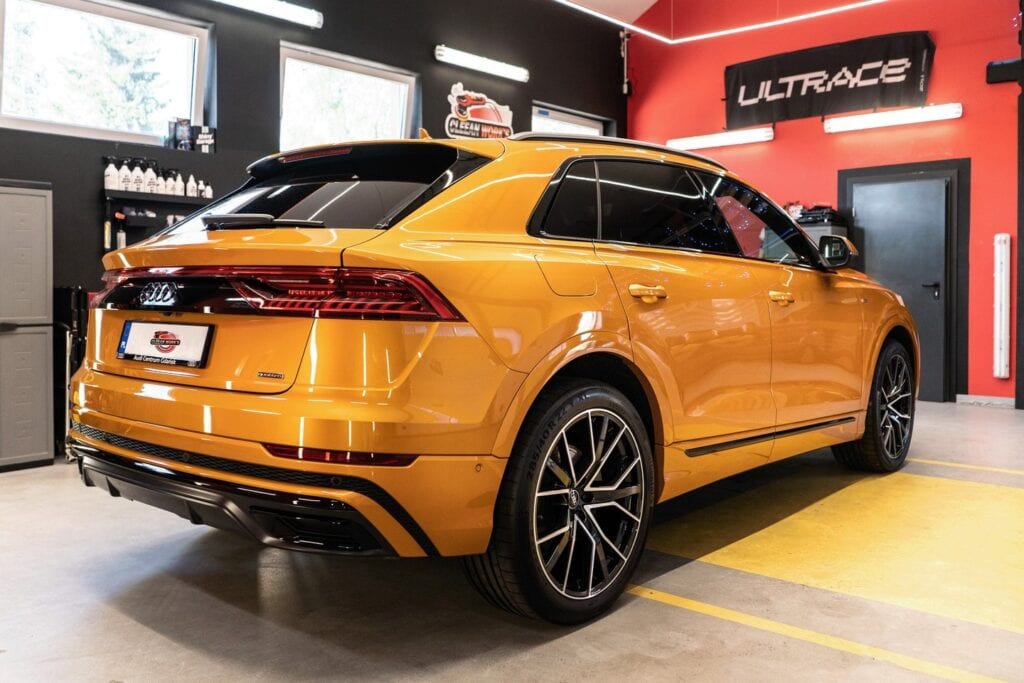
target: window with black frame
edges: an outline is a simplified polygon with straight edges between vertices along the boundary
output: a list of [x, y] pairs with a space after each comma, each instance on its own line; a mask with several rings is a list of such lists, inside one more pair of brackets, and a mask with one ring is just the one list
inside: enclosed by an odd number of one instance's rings
[[602, 240], [648, 246], [692, 250], [738, 256], [739, 250], [720, 211], [697, 179], [686, 168], [674, 165], [639, 161], [599, 160], [598, 164], [599, 192], [601, 207], [600, 231]]
[[541, 230], [542, 235], [585, 240], [594, 240], [597, 235], [597, 208], [595, 163], [591, 160], [582, 160], [573, 163], [559, 181], [555, 195], [546, 213]]
[[710, 174], [702, 173], [700, 178], [728, 223], [743, 255], [747, 257], [782, 263], [810, 266], [820, 265], [820, 259], [814, 246], [793, 222], [764, 198], [750, 189], [731, 180]]

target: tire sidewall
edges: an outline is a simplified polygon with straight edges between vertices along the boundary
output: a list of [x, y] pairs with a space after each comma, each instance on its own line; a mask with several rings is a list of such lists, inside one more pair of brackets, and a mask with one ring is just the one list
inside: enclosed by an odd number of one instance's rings
[[[531, 434], [526, 435], [513, 457], [521, 459], [518, 464], [523, 470], [512, 493], [516, 505], [513, 526], [516, 573], [530, 606], [543, 618], [558, 623], [579, 623], [600, 615], [620, 596], [633, 573], [643, 551], [654, 503], [654, 464], [646, 429], [638, 413], [625, 396], [610, 386], [597, 383], [581, 383], [568, 391], [539, 417]], [[562, 595], [552, 587], [539, 563], [534, 545], [534, 496], [543, 463], [553, 439], [557, 437], [563, 427], [583, 411], [597, 408], [613, 412], [629, 426], [637, 442], [644, 485], [643, 513], [630, 556], [612, 583], [596, 596], [588, 599], [571, 599]]]
[[[865, 421], [871, 431], [870, 436], [873, 440], [874, 446], [881, 462], [888, 471], [894, 471], [902, 467], [907, 457], [912, 440], [916, 408], [916, 375], [913, 362], [905, 348], [897, 342], [890, 341], [884, 347], [876, 364], [868, 410], [869, 419]], [[881, 432], [881, 425], [878, 418], [878, 407], [880, 388], [885, 370], [892, 358], [897, 355], [901, 356], [906, 363], [910, 371], [911, 396], [907, 440], [899, 456], [895, 458], [889, 456], [886, 452]]]

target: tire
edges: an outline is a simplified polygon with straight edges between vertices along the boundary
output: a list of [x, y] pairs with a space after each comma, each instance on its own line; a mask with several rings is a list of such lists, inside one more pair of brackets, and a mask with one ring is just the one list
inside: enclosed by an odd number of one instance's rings
[[890, 340], [884, 345], [875, 368], [870, 397], [865, 422], [865, 432], [860, 440], [832, 447], [836, 460], [850, 469], [872, 472], [891, 472], [899, 469], [904, 465], [910, 445], [913, 428], [915, 406], [913, 362], [907, 349], [898, 341]]
[[[637, 565], [645, 543], [654, 500], [654, 463], [648, 436], [642, 419], [627, 398], [609, 385], [588, 380], [557, 380], [542, 392], [524, 421], [499, 492], [490, 544], [486, 554], [464, 558], [463, 565], [470, 581], [490, 603], [514, 613], [566, 625], [584, 622], [604, 613], [622, 593]], [[592, 428], [596, 447], [589, 445]]]

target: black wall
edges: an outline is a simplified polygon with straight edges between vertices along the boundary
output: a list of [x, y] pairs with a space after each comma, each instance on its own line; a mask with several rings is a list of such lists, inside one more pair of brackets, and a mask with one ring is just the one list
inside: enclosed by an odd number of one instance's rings
[[[547, 0], [301, 0], [324, 13], [324, 29], [313, 30], [203, 0], [142, 0], [139, 4], [214, 24], [211, 43], [214, 71], [207, 121], [218, 128], [218, 152], [212, 156], [154, 147], [0, 129], [0, 177], [52, 182], [54, 198], [54, 285], [97, 288], [102, 270], [102, 155], [141, 156], [157, 159], [161, 166], [177, 168], [212, 182], [218, 196], [243, 182], [245, 165], [278, 149], [279, 93], [279, 40], [285, 40], [406, 69], [420, 75], [423, 125], [435, 136], [443, 137], [443, 121], [449, 109], [446, 97], [453, 83], [461, 80], [466, 88], [483, 92], [513, 109], [515, 131], [528, 130], [533, 100], [585, 111], [614, 120], [620, 133], [625, 130], [626, 101], [621, 92], [621, 65], [617, 28]], [[528, 68], [532, 79], [525, 85], [439, 63], [433, 59], [433, 47], [440, 43]]]

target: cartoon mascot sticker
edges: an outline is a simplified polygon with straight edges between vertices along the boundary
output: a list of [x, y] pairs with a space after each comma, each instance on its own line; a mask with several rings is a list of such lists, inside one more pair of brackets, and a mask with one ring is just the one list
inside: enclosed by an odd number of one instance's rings
[[445, 123], [446, 134], [452, 138], [503, 138], [513, 134], [512, 124], [513, 113], [508, 106], [498, 104], [483, 93], [465, 90], [460, 82], [453, 85], [447, 99], [451, 106], [451, 112], [447, 117]]

